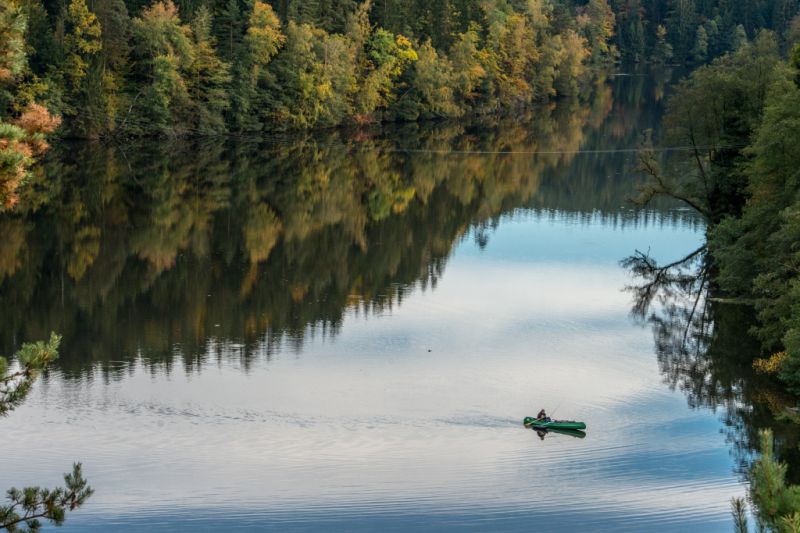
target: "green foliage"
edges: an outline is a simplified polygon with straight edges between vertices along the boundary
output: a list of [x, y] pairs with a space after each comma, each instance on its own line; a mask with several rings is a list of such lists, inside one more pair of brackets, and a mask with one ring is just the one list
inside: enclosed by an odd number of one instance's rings
[[454, 79], [453, 86], [459, 102], [469, 104], [478, 97], [477, 91], [487, 73], [482, 63], [482, 54], [479, 47], [480, 41], [477, 26], [472, 26], [465, 32], [460, 34], [451, 47], [449, 56], [452, 63]]
[[741, 151], [750, 141], [760, 122], [768, 89], [776, 78], [779, 59], [776, 42], [770, 33], [763, 31], [754, 42], [695, 71], [675, 89], [667, 104], [667, 111], [664, 121], [664, 142], [670, 146], [681, 147], [666, 163], [659, 162], [653, 153], [647, 153], [643, 160], [644, 169], [654, 178], [649, 186], [644, 189], [640, 202], [660, 194], [667, 194], [684, 201], [715, 223], [730, 214], [739, 214], [745, 203], [747, 180], [741, 166], [748, 158]]
[[81, 464], [76, 462], [71, 473], [64, 474], [64, 486], [53, 489], [49, 489], [38, 487], [26, 487], [22, 489], [11, 488], [7, 492], [8, 505], [0, 505], [0, 528], [4, 529], [11, 533], [27, 531], [32, 532], [40, 531], [42, 526], [40, 519], [46, 519], [56, 526], [60, 526], [64, 523], [67, 511], [73, 511], [82, 506], [94, 491], [83, 476]]
[[25, 48], [25, 34], [27, 26], [27, 20], [22, 8], [13, 3], [0, 7], [0, 118], [9, 112], [10, 108], [16, 97], [14, 89], [19, 79], [27, 68], [27, 58]]
[[725, 293], [754, 302], [759, 321], [754, 330], [766, 353], [787, 352], [779, 366], [779, 374], [793, 392], [800, 392], [800, 275], [800, 158], [800, 87], [797, 83], [798, 70], [791, 61], [787, 64], [779, 60], [777, 40], [769, 32], [761, 32], [754, 41], [696, 71], [679, 86], [669, 101], [665, 118], [666, 142], [672, 146], [686, 146], [687, 150], [664, 165], [649, 151], [642, 159], [643, 167], [653, 178], [643, 192], [642, 201], [663, 194], [682, 200], [702, 213], [710, 224], [708, 232], [709, 250], [715, 262], [715, 281]]
[[745, 168], [749, 178], [748, 191], [750, 197], [741, 217], [729, 217], [711, 235], [714, 253], [720, 264], [720, 284], [734, 294], [753, 295], [761, 322], [756, 332], [768, 350], [776, 350], [784, 346], [788, 353], [781, 374], [794, 390], [800, 390], [800, 287], [797, 273], [800, 260], [795, 244], [800, 241], [800, 179], [800, 157], [796, 148], [800, 142], [800, 110], [797, 105], [800, 89], [793, 80], [793, 72], [778, 68], [780, 76], [772, 85], [767, 96], [763, 119], [749, 152], [753, 160]]
[[91, 57], [101, 51], [101, 29], [96, 17], [88, 8], [84, 0], [71, 0], [65, 21], [66, 25], [66, 34], [64, 38], [65, 57], [64, 68], [64, 74], [71, 86], [73, 92], [79, 92], [81, 81], [85, 78]]
[[692, 51], [693, 61], [700, 64], [705, 63], [708, 56], [709, 49], [708, 35], [704, 27], [700, 26], [697, 30], [696, 38], [694, 47]]
[[0, 416], [4, 415], [22, 403], [29, 392], [38, 375], [50, 363], [58, 357], [58, 348], [62, 338], [53, 332], [48, 342], [25, 343], [14, 357], [17, 367], [10, 371], [8, 361], [0, 356]]
[[606, 0], [589, 0], [583, 12], [579, 17], [578, 24], [587, 40], [592, 59], [597, 62], [613, 60], [617, 55], [617, 50], [610, 42], [615, 32], [615, 15], [611, 8]]
[[667, 29], [662, 25], [658, 25], [656, 32], [656, 43], [654, 49], [652, 58], [655, 63], [666, 64], [672, 60], [673, 56], [673, 52], [672, 45], [667, 40]]
[[746, 508], [746, 501], [742, 498], [732, 498], [731, 503], [731, 513], [734, 520], [734, 529], [735, 533], [749, 533], [749, 529]]
[[[159, 1], [143, 11], [141, 18], [133, 19], [133, 52], [139, 61], [138, 77], [142, 80], [142, 87], [137, 95], [142, 97], [136, 102], [135, 110], [147, 120], [124, 122], [137, 131], [144, 133], [177, 133], [191, 126], [191, 121], [194, 117], [187, 79], [192, 73], [193, 68], [209, 67], [208, 61], [213, 60], [213, 56], [205, 58], [205, 65], [199, 65], [193, 32], [189, 25], [182, 24], [176, 7], [171, 0]], [[214, 63], [210, 67], [218, 70], [210, 74], [217, 77], [211, 83], [225, 76], [224, 68], [220, 73], [220, 63]], [[198, 83], [194, 88], [196, 93], [205, 88]], [[205, 35], [206, 43], [209, 36]]]
[[[31, 102], [45, 101], [51, 109], [67, 114], [66, 131], [73, 136], [97, 138], [115, 135], [199, 135], [248, 130], [278, 130], [386, 120], [411, 120], [513, 110], [549, 98], [580, 95], [594, 73], [587, 67], [618, 60], [704, 63], [730, 50], [738, 50], [762, 27], [775, 27], [780, 50], [787, 50], [800, 31], [798, 0], [763, 0], [756, 6], [739, 6], [720, 0], [438, 0], [423, 3], [394, 0], [286, 0], [268, 3], [261, 0], [179, 0], [180, 12], [172, 0], [71, 0], [60, 9], [48, 0], [27, 0], [24, 15], [16, 0], [10, 0], [0, 12], [0, 109], [20, 111]], [[25, 61], [26, 48], [31, 60], [29, 70]]]
[[761, 457], [755, 461], [749, 472], [751, 498], [757, 508], [759, 522], [774, 531], [790, 533], [797, 531], [797, 527], [800, 523], [800, 486], [795, 485], [787, 486], [785, 481], [787, 468], [785, 464], [778, 461], [773, 456], [774, 448], [772, 432], [768, 430], [762, 430], [760, 434], [760, 443]]
[[229, 65], [218, 58], [214, 46], [214, 41], [211, 35], [211, 14], [205, 6], [201, 6], [196, 12], [193, 24], [194, 51], [193, 59], [186, 72], [188, 97], [192, 101], [190, 115], [192, 119], [189, 126], [192, 130], [201, 133], [216, 133], [225, 131], [226, 127], [223, 114], [229, 106], [229, 93], [228, 89], [231, 78]]
[[419, 49], [417, 53], [418, 57], [413, 66], [413, 72], [410, 76], [409, 89], [398, 100], [395, 106], [399, 115], [405, 120], [413, 121], [419, 118], [452, 117], [460, 115], [463, 111], [455, 102], [453, 88], [455, 77], [452, 64], [445, 58], [440, 58], [430, 42], [426, 42]]

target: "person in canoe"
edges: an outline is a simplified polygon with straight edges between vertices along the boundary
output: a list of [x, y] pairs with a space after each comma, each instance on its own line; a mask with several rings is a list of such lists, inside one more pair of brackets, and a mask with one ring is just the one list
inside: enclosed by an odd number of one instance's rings
[[527, 419], [524, 425], [529, 428], [533, 426], [535, 422], [550, 422], [551, 420], [546, 414], [545, 410], [541, 409], [537, 416], [535, 420]]

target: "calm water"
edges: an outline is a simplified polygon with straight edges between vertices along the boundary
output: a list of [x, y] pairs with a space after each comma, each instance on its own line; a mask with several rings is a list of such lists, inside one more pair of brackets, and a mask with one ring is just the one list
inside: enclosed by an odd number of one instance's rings
[[[565, 105], [491, 126], [443, 125], [354, 134], [338, 132], [259, 142], [244, 139], [223, 145], [114, 147], [68, 146], [54, 152], [21, 214], [0, 219], [0, 352], [10, 353], [24, 340], [43, 338], [51, 329], [64, 334], [62, 356], [24, 405], [0, 423], [5, 462], [0, 467], [0, 485], [55, 484], [73, 461], [81, 461], [97, 494], [65, 523], [64, 531], [347, 530], [565, 530], [730, 531], [729, 500], [746, 492], [739, 473], [747, 448], [730, 428], [742, 420], [727, 403], [739, 397], [701, 391], [708, 375], [665, 351], [649, 322], [631, 316], [633, 278], [618, 262], [638, 248], [668, 262], [703, 243], [703, 228], [689, 213], [668, 204], [637, 214], [624, 201], [636, 188], [634, 149], [642, 130], [656, 126], [664, 86], [647, 77], [618, 77], [598, 89], [586, 105]], [[586, 438], [549, 434], [543, 440], [520, 424], [543, 406], [557, 417], [587, 422]]]

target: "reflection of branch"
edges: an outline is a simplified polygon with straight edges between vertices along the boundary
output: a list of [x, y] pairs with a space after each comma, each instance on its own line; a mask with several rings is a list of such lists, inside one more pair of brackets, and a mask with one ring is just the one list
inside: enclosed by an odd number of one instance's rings
[[[700, 283], [692, 308], [689, 314], [683, 337], [683, 344], [685, 344], [687, 339], [690, 328], [699, 302], [704, 293], [703, 289], [706, 281], [707, 270], [704, 266], [701, 270]], [[704, 324], [703, 318], [705, 314], [705, 308], [701, 317], [701, 329]]]
[[655, 297], [662, 291], [672, 293], [672, 286], [685, 287], [692, 284], [698, 277], [694, 274], [686, 274], [681, 272], [673, 273], [673, 269], [687, 265], [705, 252], [707, 248], [703, 245], [680, 259], [666, 265], [660, 266], [647, 254], [637, 250], [635, 254], [621, 261], [623, 267], [630, 270], [632, 274], [645, 280], [644, 284], [626, 287], [626, 289], [634, 292], [635, 296], [634, 306], [632, 312], [635, 316], [644, 317]]

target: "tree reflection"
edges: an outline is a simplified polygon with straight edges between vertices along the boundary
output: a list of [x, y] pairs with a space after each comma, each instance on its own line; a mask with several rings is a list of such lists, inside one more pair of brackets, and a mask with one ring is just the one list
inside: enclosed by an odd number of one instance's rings
[[750, 306], [729, 302], [715, 296], [715, 288], [710, 281], [710, 262], [704, 246], [669, 264], [660, 265], [649, 255], [638, 251], [620, 263], [628, 269], [636, 281], [626, 289], [633, 295], [632, 317], [652, 326], [659, 367], [665, 382], [672, 390], [681, 390], [692, 408], [703, 408], [721, 412], [726, 437], [731, 446], [740, 474], [744, 475], [759, 445], [759, 429], [770, 428], [775, 433], [778, 455], [789, 464], [788, 479], [795, 484], [800, 478], [800, 432], [797, 425], [791, 422], [788, 407], [796, 405], [796, 399], [785, 393], [776, 381], [753, 370], [753, 361], [760, 353], [759, 343], [747, 333], [755, 320]]
[[99, 368], [111, 378], [139, 362], [192, 371], [222, 355], [235, 353], [245, 370], [258, 357], [270, 358], [286, 342], [298, 348], [309, 335], [335, 335], [348, 311], [372, 313], [397, 306], [411, 290], [436, 286], [454, 246], [469, 234], [484, 246], [499, 218], [522, 207], [542, 207], [543, 217], [556, 208], [567, 217], [601, 216], [621, 225], [642, 220], [618, 209], [635, 183], [618, 171], [631, 165], [631, 153], [603, 153], [622, 144], [634, 146], [638, 129], [658, 123], [658, 107], [640, 105], [637, 96], [654, 88], [651, 77], [620, 78], [627, 91], [599, 84], [589, 102], [567, 101], [514, 120], [432, 125], [418, 123], [378, 130], [332, 131], [281, 138], [216, 140], [192, 145], [153, 143], [122, 147], [81, 144], [57, 146], [21, 195], [19, 210], [0, 216], [0, 303], [7, 311], [0, 326], [0, 349], [13, 352], [19, 339], [38, 338], [52, 330], [64, 332], [63, 356], [58, 364], [67, 376], [82, 376]]

